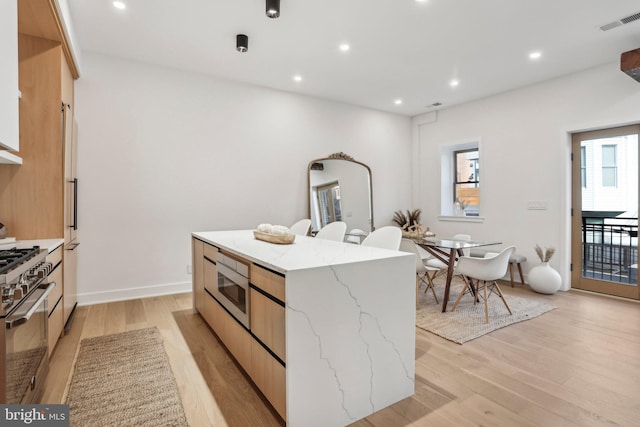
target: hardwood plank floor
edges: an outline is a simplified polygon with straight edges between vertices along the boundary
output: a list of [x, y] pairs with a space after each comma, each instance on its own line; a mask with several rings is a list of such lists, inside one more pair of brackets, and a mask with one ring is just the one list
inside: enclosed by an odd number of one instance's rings
[[[537, 318], [501, 329], [462, 345], [455, 344], [420, 329], [416, 329], [416, 394], [353, 424], [358, 427], [437, 426], [632, 426], [640, 425], [640, 303], [572, 290], [547, 297], [549, 302], [559, 308]], [[193, 426], [283, 426], [283, 422], [233, 360], [199, 315], [193, 312], [191, 293], [78, 307], [71, 329], [58, 343], [52, 356], [49, 376], [44, 390], [43, 403], [63, 403], [80, 339], [154, 326], [160, 330], [181, 395], [189, 423]], [[506, 296], [532, 294], [528, 288], [503, 286]]]

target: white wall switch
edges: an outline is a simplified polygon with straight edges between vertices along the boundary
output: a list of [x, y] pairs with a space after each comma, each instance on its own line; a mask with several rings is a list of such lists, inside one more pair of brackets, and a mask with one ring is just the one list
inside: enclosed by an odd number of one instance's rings
[[529, 201], [527, 205], [527, 209], [530, 210], [547, 210], [548, 206], [547, 207], [547, 202], [543, 201]]

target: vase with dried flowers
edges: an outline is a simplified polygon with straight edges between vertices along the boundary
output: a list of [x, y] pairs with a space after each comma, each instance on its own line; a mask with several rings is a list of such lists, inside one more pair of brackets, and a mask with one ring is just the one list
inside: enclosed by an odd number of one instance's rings
[[541, 261], [541, 264], [532, 268], [529, 272], [528, 277], [529, 286], [536, 292], [546, 294], [553, 294], [560, 289], [562, 280], [560, 274], [550, 266], [549, 262], [555, 252], [555, 248], [549, 247], [542, 248], [536, 244], [535, 251], [538, 257]]
[[[460, 198], [456, 198], [455, 204], [456, 204], [459, 209], [460, 215], [464, 216], [466, 215], [465, 211], [469, 204], [469, 201]], [[458, 211], [456, 208], [456, 212], [458, 212]]]
[[406, 210], [406, 214], [400, 210], [394, 212], [393, 222], [399, 226], [402, 229], [403, 237], [414, 238], [418, 238], [426, 236], [434, 236], [435, 234], [431, 233], [428, 227], [425, 229], [420, 223], [421, 210], [419, 209], [412, 210]]

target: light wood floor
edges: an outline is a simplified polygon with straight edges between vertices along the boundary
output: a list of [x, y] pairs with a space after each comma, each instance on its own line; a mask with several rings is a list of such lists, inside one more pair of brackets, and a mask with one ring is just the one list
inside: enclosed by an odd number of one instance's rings
[[[549, 302], [559, 308], [537, 318], [502, 329], [462, 345], [458, 345], [416, 328], [416, 394], [353, 425], [358, 427], [435, 426], [640, 426], [640, 303], [573, 291], [549, 296]], [[197, 314], [192, 311], [191, 293], [97, 305], [78, 308], [70, 332], [60, 340], [53, 354], [43, 402], [62, 403], [79, 341], [83, 338], [154, 326], [161, 331], [189, 422], [193, 427], [208, 426], [279, 426], [283, 424]], [[507, 295], [531, 293], [527, 287], [502, 287]]]

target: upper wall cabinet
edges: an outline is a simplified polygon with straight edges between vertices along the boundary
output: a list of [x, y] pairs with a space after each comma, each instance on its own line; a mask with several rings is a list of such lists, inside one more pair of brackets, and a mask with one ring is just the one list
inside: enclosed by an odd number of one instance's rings
[[[0, 119], [0, 148], [19, 151], [19, 120], [18, 116], [19, 106], [18, 75], [18, 23], [17, 0], [1, 0], [0, 5]], [[0, 163], [4, 163], [1, 158], [7, 158], [7, 156], [0, 156]]]

